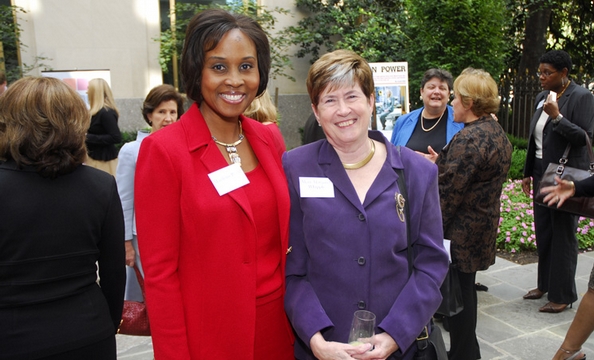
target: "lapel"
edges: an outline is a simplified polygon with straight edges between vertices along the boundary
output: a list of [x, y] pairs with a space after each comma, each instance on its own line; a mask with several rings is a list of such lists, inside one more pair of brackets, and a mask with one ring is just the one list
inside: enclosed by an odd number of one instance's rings
[[[544, 109], [544, 105], [539, 108], [536, 109], [531, 121], [530, 125], [530, 129], [529, 133], [530, 135], [534, 133], [534, 130], [539, 119]], [[536, 102], [535, 100], [537, 106], [542, 101], [547, 97], [549, 92], [548, 91], [544, 93], [539, 94], [541, 95], [536, 97]], [[548, 119], [547, 122], [549, 121]]]
[[[557, 99], [559, 111], [562, 114], [570, 115], [568, 111], [566, 111], [568, 107], [569, 99], [575, 88], [574, 87], [575, 85], [572, 81], [568, 86], [566, 90], [561, 97]], [[544, 106], [536, 111], [535, 115], [539, 116], [535, 118], [537, 122], [541, 115], [544, 110]], [[549, 125], [552, 120], [553, 119], [549, 116], [546, 121], [545, 126]], [[536, 125], [536, 121], [534, 124], [531, 124], [531, 130], [533, 130]], [[543, 97], [543, 100], [546, 100], [550, 91]]]
[[360, 211], [364, 211], [355, 190], [336, 152], [328, 141], [323, 141], [320, 147], [320, 150], [318, 154], [318, 162], [324, 174], [334, 185], [337, 191], [340, 191], [350, 203]]
[[318, 157], [318, 162], [323, 171], [325, 176], [331, 180], [337, 190], [341, 192], [350, 203], [360, 211], [364, 212], [364, 208], [370, 204], [388, 188], [397, 182], [398, 177], [394, 169], [403, 167], [400, 159], [395, 157], [393, 152], [396, 148], [378, 131], [369, 131], [369, 137], [385, 144], [387, 151], [387, 158], [379, 173], [367, 193], [363, 204], [361, 204], [356, 192], [336, 152], [328, 141], [324, 141], [321, 145]]
[[[270, 129], [260, 128], [266, 126], [259, 124], [254, 120], [241, 116], [243, 130], [246, 138], [249, 142], [260, 164], [270, 180], [273, 189], [278, 203], [278, 213], [281, 233], [283, 256], [288, 244], [288, 233], [290, 200], [288, 194], [287, 182], [281, 164], [281, 153], [285, 149], [275, 149]], [[196, 161], [201, 161], [208, 174], [229, 165], [212, 139], [211, 135], [197, 104], [193, 104], [180, 120], [184, 129], [189, 151], [193, 159], [197, 157]], [[224, 195], [230, 197], [248, 217], [251, 224], [255, 227], [252, 207], [243, 189], [239, 188]], [[262, 133], [268, 131], [268, 137]]]
[[[227, 162], [214, 142], [204, 119], [195, 102], [180, 120], [182, 126], [183, 126], [189, 151], [193, 160], [200, 161], [208, 174], [228, 166]], [[253, 213], [247, 197], [243, 189], [239, 188], [222, 196], [227, 196], [234, 200], [241, 209], [248, 217], [253, 226], [254, 224]]]
[[568, 85], [568, 86], [566, 90], [563, 94], [558, 100], [558, 104], [560, 113], [569, 115], [567, 109], [569, 107], [568, 103], [571, 95], [574, 91], [575, 89], [575, 85], [573, 81]]

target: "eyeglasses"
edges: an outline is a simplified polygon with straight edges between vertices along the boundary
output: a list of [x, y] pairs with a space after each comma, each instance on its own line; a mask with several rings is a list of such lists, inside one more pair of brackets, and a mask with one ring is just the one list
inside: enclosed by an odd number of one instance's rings
[[558, 72], [559, 71], [547, 72], [541, 72], [539, 71], [536, 73], [538, 77], [539, 77], [543, 76], [547, 78], [553, 74]]

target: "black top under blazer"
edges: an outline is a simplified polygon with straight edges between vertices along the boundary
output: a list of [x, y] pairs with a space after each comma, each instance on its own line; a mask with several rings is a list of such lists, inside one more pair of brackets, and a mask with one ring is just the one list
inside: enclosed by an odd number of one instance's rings
[[72, 172], [53, 179], [41, 177], [31, 166], [19, 171], [14, 161], [9, 160], [0, 165], [0, 359], [36, 359], [79, 348], [114, 336], [121, 319], [125, 281], [124, 228], [122, 209], [114, 178], [106, 172], [82, 165]]

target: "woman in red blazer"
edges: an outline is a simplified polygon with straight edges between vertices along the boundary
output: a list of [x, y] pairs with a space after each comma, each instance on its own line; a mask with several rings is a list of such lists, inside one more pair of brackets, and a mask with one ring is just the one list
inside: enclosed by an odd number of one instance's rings
[[266, 89], [270, 64], [270, 51], [266, 35], [255, 21], [243, 15], [234, 15], [221, 10], [206, 10], [193, 18], [188, 26], [182, 59], [182, 72], [187, 96], [195, 102], [178, 122], [146, 138], [141, 145], [135, 178], [138, 240], [145, 274], [146, 297], [156, 359], [293, 359], [292, 333], [283, 308], [285, 259], [288, 245], [289, 199], [287, 186], [281, 163], [284, 146], [280, 145], [268, 127], [241, 115], [252, 101]]

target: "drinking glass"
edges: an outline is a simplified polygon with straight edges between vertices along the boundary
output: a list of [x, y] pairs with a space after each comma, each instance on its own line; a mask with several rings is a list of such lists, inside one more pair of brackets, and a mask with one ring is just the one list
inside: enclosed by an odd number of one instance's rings
[[351, 328], [348, 340], [348, 344], [355, 346], [370, 342], [370, 338], [374, 335], [374, 331], [376, 319], [375, 313], [365, 310], [357, 310], [354, 314]]

